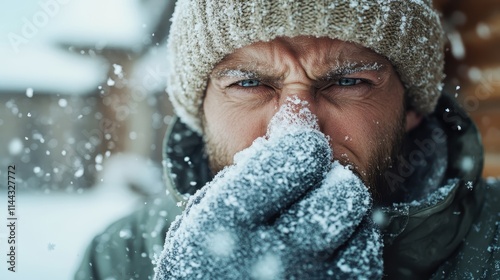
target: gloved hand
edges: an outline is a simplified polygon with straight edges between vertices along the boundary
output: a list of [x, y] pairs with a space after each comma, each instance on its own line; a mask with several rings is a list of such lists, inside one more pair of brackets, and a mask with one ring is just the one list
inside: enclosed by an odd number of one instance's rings
[[157, 260], [155, 279], [313, 279], [382, 278], [381, 242], [378, 231], [365, 217], [372, 204], [368, 190], [356, 176], [338, 163], [331, 163], [331, 152], [326, 138], [317, 129], [304, 129], [284, 133], [273, 139], [259, 139], [249, 148], [235, 158], [235, 163], [218, 174], [215, 179], [190, 198], [186, 209], [171, 226], [167, 234], [163, 252]]

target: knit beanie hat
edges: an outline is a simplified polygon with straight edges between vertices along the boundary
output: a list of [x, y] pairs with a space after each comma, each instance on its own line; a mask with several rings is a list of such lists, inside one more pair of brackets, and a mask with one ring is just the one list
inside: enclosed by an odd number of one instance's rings
[[259, 41], [269, 41], [279, 37], [293, 37], [301, 35], [330, 38], [359, 44], [372, 50], [390, 61], [399, 75], [412, 107], [424, 115], [433, 112], [442, 88], [444, 57], [443, 49], [444, 36], [438, 13], [432, 8], [432, 0], [312, 0], [308, 1], [284, 0], [178, 0], [173, 17], [167, 45], [168, 51], [167, 91], [176, 113], [182, 121], [195, 131], [201, 134], [201, 126], [200, 111], [209, 76], [214, 67], [227, 55], [232, 53], [237, 49]]

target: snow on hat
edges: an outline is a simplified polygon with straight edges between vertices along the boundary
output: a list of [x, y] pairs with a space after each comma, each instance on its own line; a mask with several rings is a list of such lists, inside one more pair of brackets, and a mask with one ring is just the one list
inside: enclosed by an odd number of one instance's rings
[[444, 57], [443, 49], [444, 36], [438, 13], [432, 8], [432, 0], [339, 0], [321, 1], [317, 0], [305, 1], [283, 0], [178, 0], [173, 17], [167, 45], [168, 53], [167, 91], [177, 115], [190, 127], [201, 134], [201, 126], [200, 111], [209, 76], [214, 67], [227, 55], [232, 53], [237, 49], [259, 41], [269, 41], [281, 36], [292, 37], [303, 35], [332, 38], [359, 44], [372, 50], [388, 59], [398, 72], [410, 101], [410, 105], [423, 115], [433, 112], [442, 88]]

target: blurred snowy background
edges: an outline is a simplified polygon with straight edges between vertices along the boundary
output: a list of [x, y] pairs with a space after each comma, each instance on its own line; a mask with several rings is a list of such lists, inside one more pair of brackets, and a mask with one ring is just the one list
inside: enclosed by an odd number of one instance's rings
[[[154, 0], [35, 0], [12, 1], [0, 0], [0, 153], [0, 221], [0, 279], [71, 279], [90, 239], [113, 221], [133, 211], [149, 196], [164, 195], [164, 188], [161, 178], [161, 143], [172, 114], [164, 88], [164, 42], [174, 1]], [[16, 165], [17, 273], [7, 271], [6, 255], [7, 243], [7, 169], [9, 165]]]
[[[32, 0], [14, 1], [0, 0], [0, 183], [0, 279], [70, 279], [92, 237], [114, 220], [131, 212], [149, 197], [165, 195], [161, 179], [161, 142], [172, 113], [164, 88], [164, 47], [174, 0]], [[485, 176], [500, 176], [500, 53], [500, 4], [496, 1], [481, 0], [473, 1], [436, 0], [435, 4], [443, 13], [450, 43], [447, 48], [447, 88], [459, 98], [480, 127], [487, 153]], [[17, 273], [8, 272], [6, 263], [7, 169], [8, 165], [16, 165], [16, 214], [18, 218], [17, 239]]]

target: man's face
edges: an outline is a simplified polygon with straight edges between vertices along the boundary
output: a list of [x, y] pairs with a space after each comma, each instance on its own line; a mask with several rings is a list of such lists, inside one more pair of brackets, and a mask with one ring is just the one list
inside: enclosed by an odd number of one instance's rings
[[405, 129], [404, 88], [397, 74], [388, 60], [370, 50], [354, 44], [330, 39], [301, 36], [290, 38], [279, 38], [269, 42], [260, 42], [242, 48], [229, 55], [215, 67], [210, 76], [203, 104], [203, 126], [207, 150], [212, 171], [216, 173], [226, 166], [232, 164], [235, 153], [249, 147], [255, 139], [265, 135], [269, 121], [289, 97], [296, 97], [308, 102], [310, 111], [317, 116], [320, 129], [329, 139], [334, 157], [344, 164], [349, 164], [375, 194], [380, 175], [391, 163], [391, 159], [399, 149]]

